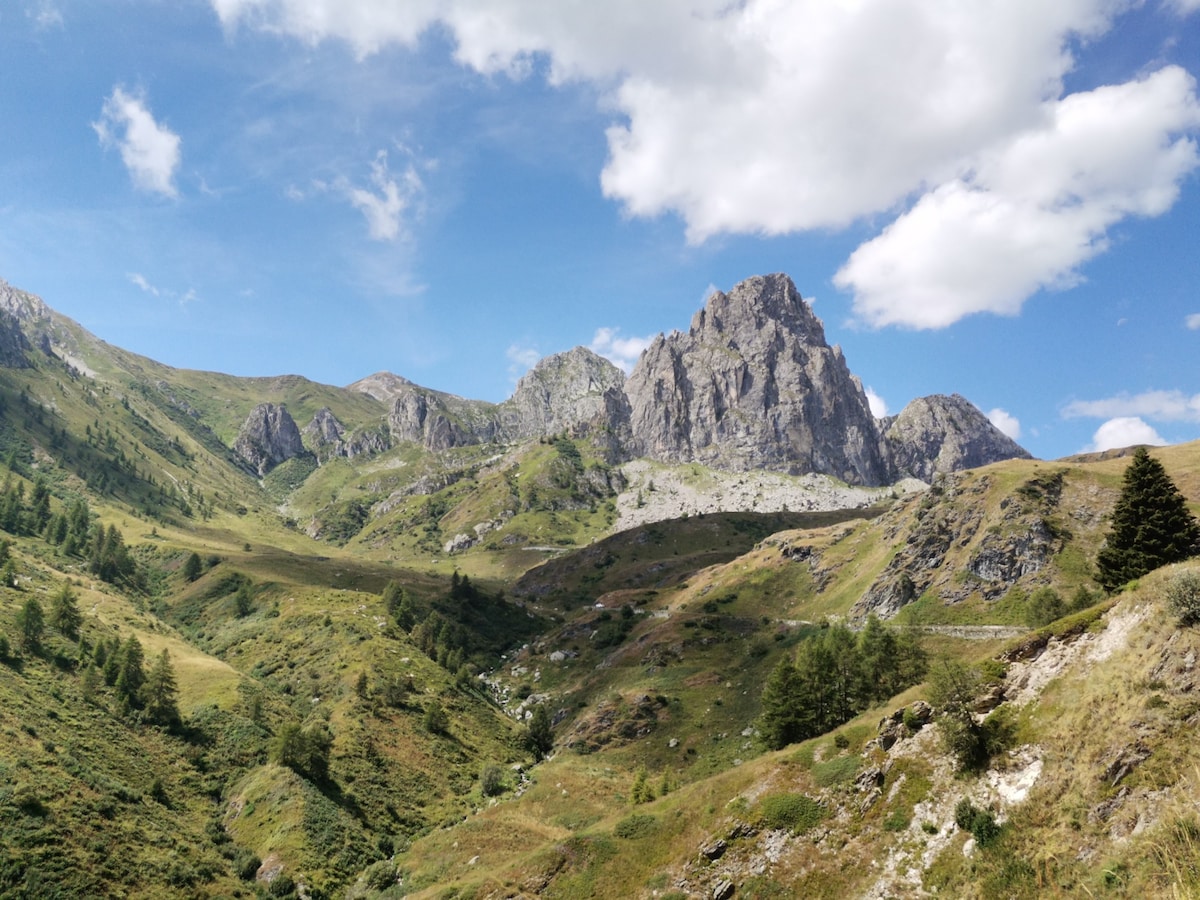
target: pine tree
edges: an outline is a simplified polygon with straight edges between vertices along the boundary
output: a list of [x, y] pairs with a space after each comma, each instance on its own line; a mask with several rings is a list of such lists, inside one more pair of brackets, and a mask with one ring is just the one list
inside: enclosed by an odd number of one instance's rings
[[78, 637], [79, 628], [82, 623], [82, 617], [74, 594], [69, 585], [65, 584], [54, 596], [50, 617], [50, 624], [63, 635], [73, 638]]
[[17, 614], [16, 623], [21, 635], [22, 648], [30, 652], [37, 651], [40, 647], [45, 625], [43, 609], [36, 598], [30, 597], [25, 603], [22, 608]]
[[1125, 472], [1122, 492], [1113, 511], [1111, 529], [1097, 559], [1097, 580], [1109, 593], [1126, 583], [1164, 565], [1185, 559], [1195, 554], [1200, 546], [1200, 527], [1189, 511], [1182, 495], [1168, 476], [1162, 464], [1151, 457], [1145, 448], [1138, 448]]
[[203, 571], [203, 565], [198, 553], [192, 552], [187, 559], [183, 568], [183, 576], [189, 582], [194, 582], [199, 578]]
[[648, 802], [654, 799], [654, 790], [649, 786], [647, 769], [643, 766], [637, 770], [630, 794], [631, 803], [638, 804]]
[[250, 614], [253, 608], [253, 595], [251, 586], [249, 581], [244, 580], [240, 585], [235, 596], [235, 610], [238, 617], [243, 618]]
[[169, 726], [178, 724], [181, 720], [177, 704], [178, 689], [168, 650], [164, 649], [147, 676], [141, 693], [147, 717], [153, 723]]
[[141, 703], [141, 691], [145, 682], [144, 653], [140, 643], [134, 635], [130, 635], [127, 641], [121, 646], [115, 687], [127, 706], [137, 708]]
[[796, 668], [790, 656], [785, 655], [772, 672], [763, 689], [759, 730], [764, 742], [772, 749], [780, 749], [807, 736], [796, 700], [800, 689]]

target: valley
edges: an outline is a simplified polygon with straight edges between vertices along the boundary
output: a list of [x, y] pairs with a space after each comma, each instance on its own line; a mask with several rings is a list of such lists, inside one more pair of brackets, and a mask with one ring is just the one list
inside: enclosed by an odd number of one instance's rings
[[[786, 276], [764, 276], [715, 296], [685, 332], [661, 336], [629, 377], [583, 348], [539, 362], [503, 405], [464, 400], [383, 372], [341, 389], [292, 375], [252, 379], [173, 369], [103, 342], [29, 294], [0, 283], [0, 565], [0, 897], [621, 897], [1190, 896], [1199, 891], [1195, 671], [1200, 636], [1167, 601], [1198, 564], [1179, 561], [1105, 593], [1095, 570], [1134, 451], [1034, 461], [959, 396], [923, 398], [890, 420], [871, 417], [861, 385]], [[767, 689], [791, 663], [839, 687], [807, 730], [774, 739], [772, 699]], [[1200, 509], [1200, 444], [1152, 450], [1192, 511]], [[965, 766], [953, 748], [954, 721], [987, 737], [986, 754]], [[165, 707], [134, 681], [155, 674]]]

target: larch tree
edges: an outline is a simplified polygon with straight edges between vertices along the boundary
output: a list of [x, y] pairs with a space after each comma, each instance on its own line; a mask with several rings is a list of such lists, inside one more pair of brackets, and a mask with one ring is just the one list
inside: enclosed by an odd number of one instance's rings
[[165, 647], [147, 676], [142, 689], [142, 698], [147, 719], [159, 725], [172, 726], [179, 724], [182, 720], [177, 706], [178, 687], [168, 651]]

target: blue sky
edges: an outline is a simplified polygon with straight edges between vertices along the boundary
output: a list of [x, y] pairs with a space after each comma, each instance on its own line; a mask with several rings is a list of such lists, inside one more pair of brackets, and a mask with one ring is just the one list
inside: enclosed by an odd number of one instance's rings
[[609, 0], [407, 0], [7, 0], [0, 8], [0, 277], [41, 297], [106, 340], [172, 365], [250, 375], [294, 373], [337, 385], [386, 369], [433, 388], [499, 401], [538, 356], [588, 344], [628, 367], [650, 336], [686, 326], [709, 292], [758, 273], [787, 271], [882, 409], [894, 413], [921, 394], [961, 392], [1040, 458], [1142, 441], [1171, 443], [1200, 437], [1200, 98], [1200, 0], [993, 0], [867, 0], [841, 4], [776, 0]]

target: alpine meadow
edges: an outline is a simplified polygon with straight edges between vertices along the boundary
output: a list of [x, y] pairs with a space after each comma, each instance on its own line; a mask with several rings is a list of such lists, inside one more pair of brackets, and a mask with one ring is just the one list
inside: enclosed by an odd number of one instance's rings
[[1200, 0], [861, 0], [827, 3], [768, 0], [189, 0], [3, 0], [0, 4], [0, 727], [0, 900], [913, 900], [1200, 899], [1200, 43]]
[[5, 896], [609, 897], [650, 896], [991, 896], [1187, 894], [1197, 889], [1194, 730], [1199, 568], [1194, 566], [1200, 451], [1192, 445], [1034, 461], [961, 397], [925, 397], [891, 419], [872, 418], [862, 390], [787, 277], [769, 275], [714, 295], [688, 331], [659, 339], [628, 376], [581, 348], [540, 362], [501, 405], [447, 396], [384, 373], [340, 389], [293, 377], [250, 379], [171, 368], [103, 343], [29, 293], [3, 287], [2, 500], [0, 891]]

